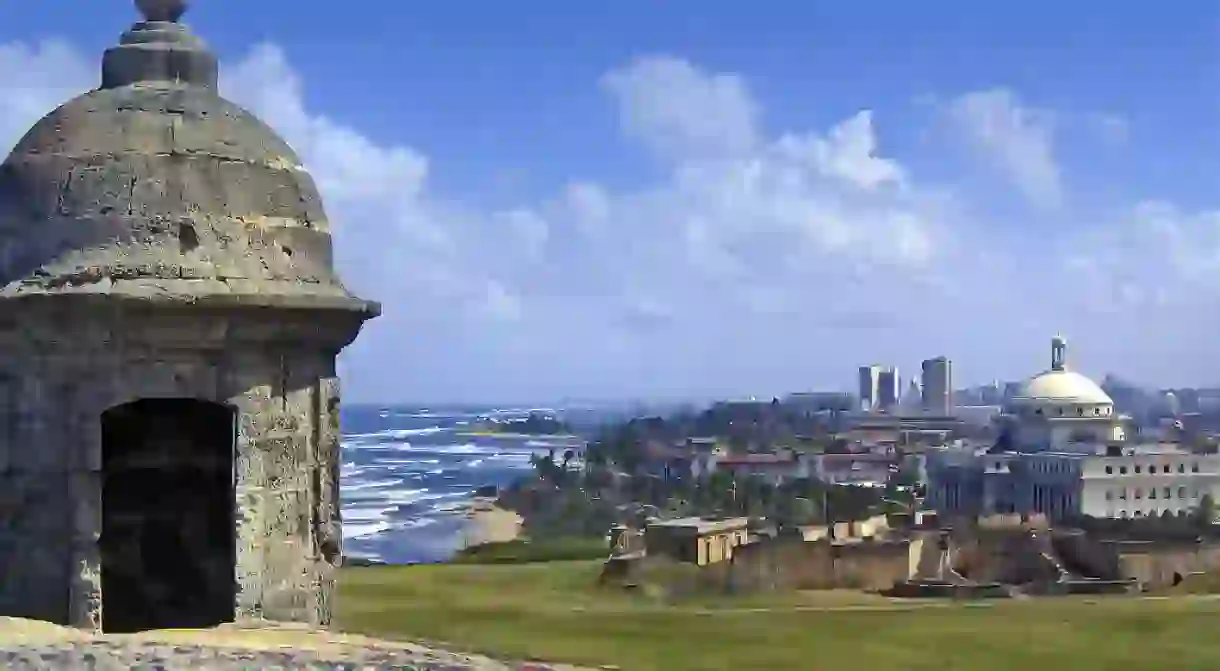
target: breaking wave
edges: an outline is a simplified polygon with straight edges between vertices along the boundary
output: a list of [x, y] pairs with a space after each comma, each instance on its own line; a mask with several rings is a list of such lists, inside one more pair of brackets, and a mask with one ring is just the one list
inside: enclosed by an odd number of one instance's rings
[[443, 562], [461, 545], [464, 531], [469, 522], [464, 512], [476, 488], [487, 485], [505, 486], [529, 473], [531, 455], [564, 449], [568, 443], [507, 437], [459, 435], [470, 418], [494, 415], [494, 411], [445, 413], [434, 409], [409, 412], [345, 409], [342, 443], [341, 484], [345, 554], [393, 563]]

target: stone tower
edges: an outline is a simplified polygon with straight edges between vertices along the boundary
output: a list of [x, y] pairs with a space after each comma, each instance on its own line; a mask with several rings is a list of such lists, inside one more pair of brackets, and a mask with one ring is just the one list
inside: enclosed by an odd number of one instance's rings
[[328, 625], [333, 607], [334, 569], [342, 559], [338, 495], [338, 384], [334, 359], [380, 307], [352, 296], [335, 277], [327, 218], [314, 183], [291, 148], [256, 117], [217, 95], [217, 58], [180, 22], [186, 0], [136, 0], [143, 17], [104, 55], [100, 87], [65, 104], [34, 125], [0, 168], [0, 514], [0, 615], [36, 618], [89, 629], [124, 631], [262, 619]]

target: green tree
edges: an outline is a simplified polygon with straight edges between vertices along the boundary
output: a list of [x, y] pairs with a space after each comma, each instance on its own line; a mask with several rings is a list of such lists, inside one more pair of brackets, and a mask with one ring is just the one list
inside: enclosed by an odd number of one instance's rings
[[619, 467], [629, 474], [634, 474], [638, 473], [645, 462], [643, 451], [642, 444], [632, 441], [626, 441], [616, 445], [616, 455], [615, 460]]
[[586, 468], [593, 467], [601, 467], [608, 463], [605, 446], [599, 443], [595, 443], [586, 448], [585, 459]]
[[785, 529], [813, 523], [817, 516], [816, 506], [810, 499], [792, 495], [791, 491], [778, 492], [772, 511], [772, 516], [778, 528]]
[[733, 475], [726, 471], [717, 470], [713, 472], [708, 479], [707, 486], [711, 497], [714, 503], [721, 504], [728, 502], [731, 497], [735, 483]]
[[1215, 502], [1213, 498], [1210, 494], [1204, 494], [1195, 510], [1195, 519], [1197, 524], [1204, 528], [1209, 527], [1215, 519]]
[[611, 471], [603, 465], [595, 465], [585, 469], [583, 486], [595, 497], [600, 498], [602, 494], [614, 484], [614, 477]]
[[559, 478], [559, 467], [555, 462], [553, 452], [547, 454], [542, 456], [538, 455], [531, 455], [530, 462], [536, 472], [539, 479], [557, 483]]

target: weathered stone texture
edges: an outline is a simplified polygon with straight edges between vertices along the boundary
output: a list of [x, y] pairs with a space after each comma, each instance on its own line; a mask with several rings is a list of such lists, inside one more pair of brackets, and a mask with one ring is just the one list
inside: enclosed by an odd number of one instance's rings
[[[3, 443], [11, 457], [0, 475], [0, 581], [0, 612], [96, 627], [100, 569], [96, 543], [101, 530], [100, 416], [105, 410], [141, 398], [191, 398], [216, 402], [235, 408], [239, 419], [235, 455], [238, 616], [328, 624], [332, 594], [332, 568], [339, 554], [323, 550], [337, 521], [337, 444], [332, 350], [292, 350], [281, 354], [172, 351], [155, 358], [141, 347], [136, 357], [123, 359], [120, 352], [89, 352], [87, 346], [79, 355], [24, 353], [10, 360], [5, 376], [27, 392], [18, 396], [19, 440]], [[75, 380], [73, 393], [65, 397], [37, 392], [67, 378]], [[81, 419], [70, 423], [55, 420], [64, 413]], [[84, 371], [101, 369], [114, 375], [87, 375]], [[73, 576], [63, 574], [70, 563]]]
[[[0, 413], [0, 615], [32, 617], [93, 629], [104, 626], [107, 602], [120, 597], [103, 593], [107, 572], [148, 570], [146, 549], [164, 541], [148, 530], [154, 517], [195, 550], [189, 568], [209, 584], [233, 574], [232, 618], [330, 623], [335, 566], [340, 560], [338, 389], [334, 359], [379, 307], [347, 293], [332, 268], [330, 229], [314, 183], [290, 147], [256, 117], [216, 95], [214, 57], [179, 24], [142, 21], [106, 57], [103, 87], [66, 103], [34, 126], [0, 167]], [[234, 418], [231, 444], [233, 557], [207, 548], [206, 514], [190, 512], [209, 500], [205, 491], [141, 505], [141, 486], [130, 486], [119, 521], [108, 521], [107, 484], [149, 473], [148, 490], [166, 497], [164, 482], [187, 471], [224, 474], [186, 430], [163, 417], [121, 414], [147, 423], [131, 441], [144, 447], [121, 460], [110, 451], [121, 432], [104, 414], [149, 399], [173, 399], [214, 409]], [[174, 579], [123, 582], [181, 616], [172, 593], [151, 595]]]
[[67, 103], [40, 122], [22, 139], [0, 171], [0, 282], [8, 293], [101, 291], [142, 295], [141, 287], [155, 281], [170, 295], [224, 294], [319, 295], [350, 299], [334, 275], [328, 225], [313, 181], [291, 149], [255, 117], [205, 88], [148, 85], [94, 91]]

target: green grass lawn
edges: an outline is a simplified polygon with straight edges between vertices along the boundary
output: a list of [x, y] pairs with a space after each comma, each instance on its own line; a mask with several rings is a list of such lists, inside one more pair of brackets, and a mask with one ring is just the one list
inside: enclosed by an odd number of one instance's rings
[[510, 565], [456, 565], [348, 568], [341, 573], [340, 629], [386, 637], [427, 640], [507, 658], [538, 659], [596, 666], [609, 663], [625, 670], [791, 669], [805, 671], [846, 668], [850, 670], [1067, 670], [1074, 671], [1142, 669], [1208, 671], [1220, 668], [1220, 648], [1215, 637], [1220, 601], [1191, 599], [1071, 598], [990, 602], [980, 605], [916, 604], [899, 611], [815, 611], [807, 608], [890, 605], [883, 598], [848, 592], [810, 593], [665, 604], [642, 596], [592, 586], [600, 566], [595, 561]]

